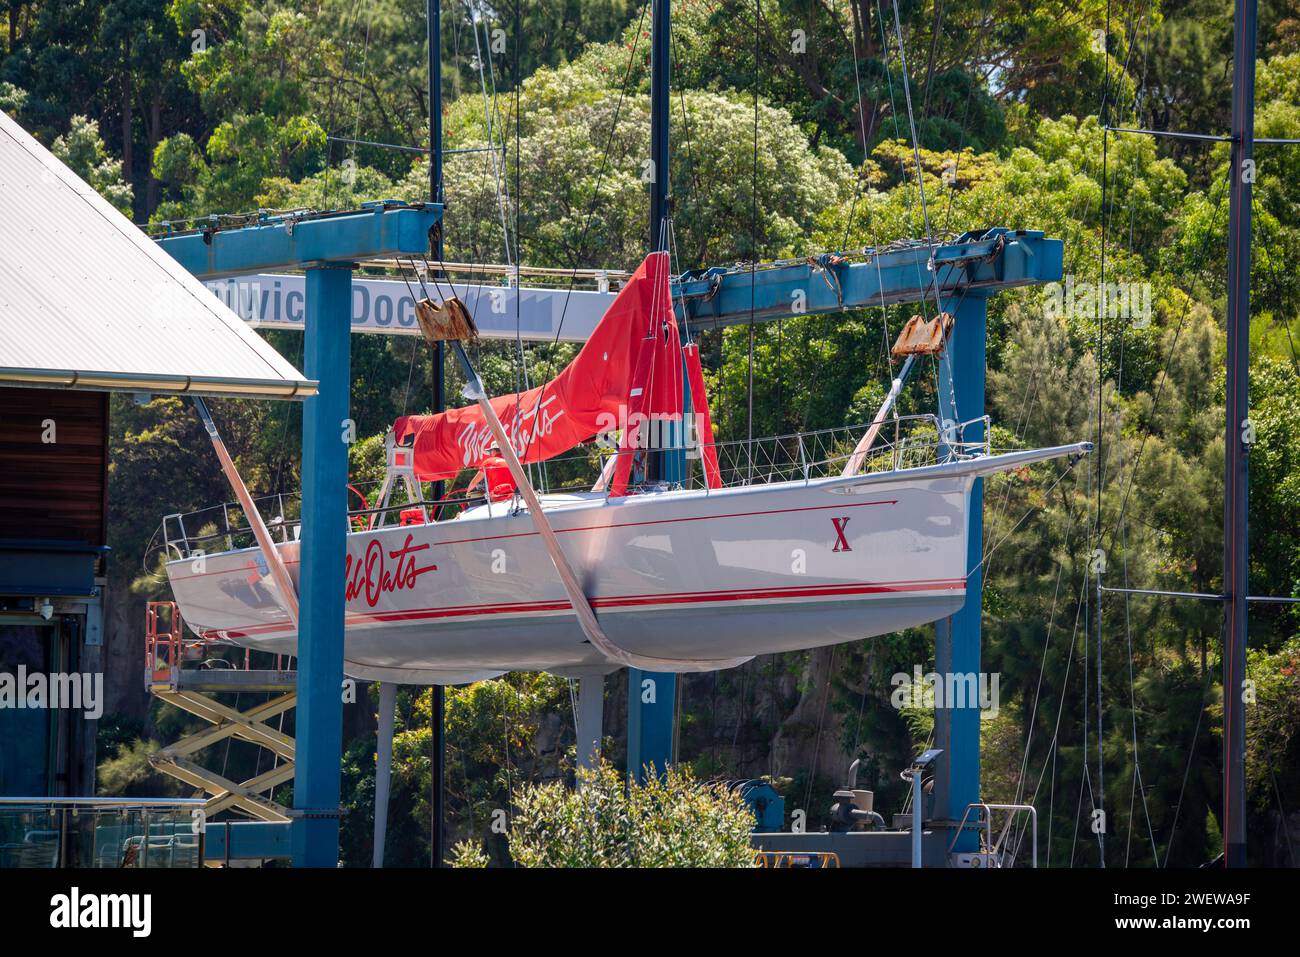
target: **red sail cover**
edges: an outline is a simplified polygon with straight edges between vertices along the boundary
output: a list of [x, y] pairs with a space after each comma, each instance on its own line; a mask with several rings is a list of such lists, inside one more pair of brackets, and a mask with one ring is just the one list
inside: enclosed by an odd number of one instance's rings
[[[653, 323], [654, 334], [642, 341], [633, 373], [633, 385], [628, 397], [625, 421], [620, 423], [621, 434], [618, 456], [609, 490], [614, 497], [625, 495], [639, 450], [656, 447], [665, 449], [682, 441], [671, 426], [665, 430], [664, 422], [681, 422], [683, 387], [681, 345], [676, 322], [669, 311], [666, 318]], [[666, 283], [661, 299], [668, 300], [669, 291]], [[655, 298], [652, 310], [658, 312], [659, 299]]]
[[[630, 405], [640, 406], [640, 390], [652, 397], [653, 413], [681, 413], [681, 389], [676, 390], [676, 404], [672, 404], [664, 387], [672, 374], [680, 385], [680, 347], [671, 308], [668, 253], [651, 253], [621, 290], [578, 355], [552, 381], [525, 392], [497, 397], [490, 400], [522, 462], [534, 462], [554, 457], [607, 430], [627, 425]], [[424, 482], [452, 478], [462, 469], [478, 467], [491, 444], [491, 432], [477, 405], [473, 404], [434, 415], [402, 416], [393, 426], [399, 445], [414, 435], [413, 463], [417, 477]], [[667, 375], [654, 375], [655, 370], [675, 370]], [[642, 376], [639, 386], [633, 382], [636, 375]]]

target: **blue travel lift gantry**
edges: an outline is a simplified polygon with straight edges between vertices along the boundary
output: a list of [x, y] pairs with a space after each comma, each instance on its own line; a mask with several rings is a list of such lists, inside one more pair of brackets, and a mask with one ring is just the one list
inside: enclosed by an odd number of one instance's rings
[[[301, 600], [298, 687], [299, 705], [291, 849], [296, 866], [335, 866], [338, 861], [344, 594], [337, 586], [346, 555], [347, 444], [342, 440], [348, 418], [351, 282], [356, 262], [391, 257], [423, 257], [440, 239], [441, 204], [380, 203], [361, 211], [267, 218], [247, 227], [205, 230], [161, 239], [160, 245], [200, 279], [214, 279], [280, 269], [306, 270], [304, 372], [320, 382], [319, 395], [304, 400]], [[1002, 289], [1061, 280], [1064, 245], [1038, 231], [991, 228], [932, 245], [923, 243], [850, 258], [832, 254], [751, 268], [708, 269], [681, 276], [674, 291], [678, 316], [700, 329], [927, 300], [956, 318], [940, 370], [954, 388], [940, 397], [942, 420], [967, 421], [984, 416], [986, 299]], [[937, 712], [935, 745], [943, 751], [935, 770], [937, 820], [956, 828], [980, 795], [978, 705]], [[628, 768], [642, 778], [650, 765], [660, 769], [674, 763], [676, 675], [629, 670]], [[650, 250], [665, 248], [670, 214], [668, 115], [669, 66], [669, 0], [652, 0], [652, 106]], [[982, 482], [976, 482], [970, 514], [967, 594], [963, 609], [936, 628], [936, 670], [942, 674], [980, 672]], [[430, 52], [432, 191], [441, 200], [441, 159], [438, 16], [430, 15]], [[579, 750], [588, 761], [599, 744], [603, 680], [580, 681]], [[977, 834], [962, 830], [951, 845], [958, 852], [974, 848]], [[392, 688], [381, 698], [381, 721], [391, 726]]]
[[[307, 278], [304, 372], [321, 383], [318, 396], [304, 400], [301, 613], [297, 684], [299, 700], [292, 834], [293, 861], [300, 866], [333, 866], [337, 863], [343, 662], [343, 601], [337, 582], [345, 559], [350, 310], [353, 263], [367, 258], [425, 256], [442, 208], [436, 204], [379, 203], [355, 212], [299, 217], [267, 217], [255, 225], [182, 234], [161, 239], [159, 245], [202, 280], [276, 269], [305, 269]], [[675, 292], [677, 313], [697, 330], [933, 299], [956, 319], [942, 362], [955, 387], [940, 398], [942, 419], [965, 422], [983, 416], [987, 299], [999, 290], [1060, 280], [1063, 266], [1063, 244], [1036, 231], [993, 228], [930, 247], [922, 243], [853, 259], [831, 254], [757, 268], [709, 269], [680, 277]], [[954, 827], [979, 799], [979, 710], [974, 706], [938, 712], [935, 744], [944, 751], [936, 769], [936, 820]], [[676, 675], [634, 671], [629, 673], [629, 769], [662, 768], [675, 762], [673, 726]], [[937, 626], [936, 669], [939, 673], [980, 673], [982, 491], [977, 482], [970, 516], [967, 599], [961, 611]], [[972, 849], [977, 835], [963, 831], [953, 849]], [[601, 697], [586, 695], [581, 710], [593, 712]], [[282, 847], [279, 835], [264, 840]]]

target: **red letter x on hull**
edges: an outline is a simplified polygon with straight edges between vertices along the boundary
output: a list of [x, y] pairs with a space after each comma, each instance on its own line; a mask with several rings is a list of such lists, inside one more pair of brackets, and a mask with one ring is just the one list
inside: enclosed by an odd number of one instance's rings
[[832, 550], [835, 553], [844, 552], [848, 552], [852, 550], [845, 536], [845, 529], [850, 517], [831, 518], [833, 523], [837, 537], [837, 541]]

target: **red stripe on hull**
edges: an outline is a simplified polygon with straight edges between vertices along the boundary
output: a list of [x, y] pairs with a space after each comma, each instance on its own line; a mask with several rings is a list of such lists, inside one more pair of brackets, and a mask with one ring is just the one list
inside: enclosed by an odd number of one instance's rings
[[[925, 581], [905, 581], [847, 586], [832, 585], [630, 596], [620, 596], [592, 599], [594, 608], [613, 608], [655, 605], [677, 605], [743, 601], [760, 601], [873, 594], [901, 594], [964, 589], [967, 583], [963, 578]], [[476, 617], [487, 615], [521, 614], [570, 611], [572, 606], [566, 599], [556, 600], [418, 609], [370, 614], [349, 614], [348, 624]], [[234, 639], [267, 635], [288, 631], [286, 619], [279, 622], [238, 629], [209, 629], [205, 634]]]

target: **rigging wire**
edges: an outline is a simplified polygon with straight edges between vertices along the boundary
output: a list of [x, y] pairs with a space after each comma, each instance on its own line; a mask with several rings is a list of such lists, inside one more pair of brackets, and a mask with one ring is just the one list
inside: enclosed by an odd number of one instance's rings
[[[1109, 143], [1108, 102], [1110, 79], [1110, 60], [1108, 49], [1111, 26], [1111, 1], [1107, 0], [1104, 46], [1105, 60], [1101, 121], [1103, 128], [1100, 215], [1100, 251], [1099, 278], [1101, 301], [1098, 313], [1097, 341], [1096, 444], [1096, 481], [1095, 520], [1092, 533], [1100, 551], [1104, 473], [1105, 339], [1105, 319], [1108, 310], [1106, 276], [1107, 229], [1110, 212], [1108, 150]], [[1101, 810], [1105, 803], [1104, 780], [1103, 693], [1103, 616], [1101, 579], [1104, 555], [1101, 551], [1102, 559], [1094, 561], [1092, 569], [1096, 579], [1096, 706], [1098, 789], [1094, 804], [1094, 812]], [[1097, 838], [1100, 867], [1106, 867], [1105, 843], [1105, 827], [1093, 828]], [[1084, 763], [1087, 768], [1087, 677], [1085, 672]]]
[[[862, 195], [864, 175], [869, 158], [868, 145], [870, 137], [874, 134], [876, 118], [880, 111], [880, 100], [878, 94], [874, 105], [871, 118], [871, 131], [867, 130], [857, 49], [857, 28], [860, 17], [859, 8], [855, 6], [853, 10], [855, 22], [850, 25], [850, 51], [853, 65], [858, 123], [862, 141], [863, 157], [858, 173], [848, 215], [846, 219], [841, 248], [847, 248], [857, 202]], [[864, 40], [867, 27], [863, 23]], [[869, 17], [870, 8], [866, 8]]]
[[[1110, 113], [1110, 69], [1109, 40], [1111, 33], [1111, 4], [1108, 0], [1106, 13], [1105, 44], [1105, 65], [1100, 113], [1103, 137], [1102, 152], [1100, 219], [1100, 279], [1101, 299], [1098, 314], [1097, 345], [1096, 442], [1097, 462], [1096, 512], [1093, 532], [1097, 548], [1102, 549], [1103, 498], [1106, 470], [1104, 450], [1106, 339], [1105, 321], [1109, 310], [1106, 268], [1110, 220], [1113, 213], [1115, 198], [1110, 188], [1109, 153]], [[1098, 564], [1094, 569], [1097, 580], [1096, 607], [1096, 679], [1098, 792], [1104, 802], [1103, 676], [1103, 613], [1101, 583], [1102, 567]], [[1125, 38], [1125, 60], [1120, 76], [1128, 75], [1142, 20], [1148, 20], [1149, 4], [1142, 18], [1134, 17], [1131, 7], [1127, 12], [1123, 34]], [[1134, 755], [1134, 791], [1140, 777], [1140, 765], [1137, 752], [1136, 715], [1132, 712]], [[1124, 338], [1121, 332], [1119, 341], [1120, 355], [1115, 391], [1121, 387]], [[1105, 831], [1098, 831], [1101, 866], [1105, 866]], [[1129, 247], [1131, 252], [1134, 226], [1135, 205], [1130, 198], [1130, 222]], [[1130, 701], [1134, 700], [1132, 661], [1129, 657]], [[1128, 631], [1128, 602], [1125, 598], [1126, 635], [1131, 645], [1131, 635]], [[1135, 90], [1132, 108], [1136, 116], [1136, 102], [1140, 92]], [[1127, 574], [1127, 553], [1123, 563]], [[1135, 152], [1134, 167], [1136, 176], [1137, 156]], [[1145, 86], [1145, 64], [1142, 81]]]
[[935, 20], [931, 32], [931, 44], [928, 58], [924, 88], [924, 97], [922, 105], [922, 115], [923, 119], [929, 116], [929, 107], [932, 88], [935, 62], [939, 37], [942, 31], [944, 10], [944, 0], [937, 0], [935, 7]]
[[1054, 832], [1052, 827], [1059, 746], [1060, 731], [1066, 697], [1063, 690], [1068, 687], [1070, 674], [1075, 657], [1074, 650], [1077, 642], [1080, 616], [1083, 608], [1083, 598], [1087, 588], [1086, 575], [1081, 578], [1079, 597], [1076, 602], [1076, 613], [1071, 635], [1070, 645], [1065, 656], [1066, 668], [1061, 687], [1063, 691], [1058, 700], [1058, 710], [1053, 729], [1053, 733], [1039, 778], [1029, 803], [1037, 805], [1037, 798], [1050, 761], [1052, 770], [1049, 799], [1046, 859], [1050, 867], [1051, 849]]
[[[1014, 430], [1017, 446], [1022, 445], [1029, 429], [1029, 424], [1038, 399], [1040, 380], [1036, 369], [1030, 376], [1016, 412], [1016, 424]], [[1004, 519], [1009, 506], [1013, 488], [1013, 482], [1003, 482], [1004, 493], [996, 508], [993, 522], [989, 523], [990, 527], [995, 526]], [[991, 573], [986, 568], [986, 574]]]
[[[1032, 746], [1038, 709], [1055, 620], [1064, 568], [1064, 564], [1058, 563], [1051, 609], [1047, 617], [1047, 626], [1040, 663], [1040, 667], [1029, 717], [1026, 723], [1026, 742], [1023, 750], [1014, 803], [1023, 803], [1024, 791], [1027, 780], [1028, 764]], [[1068, 550], [1068, 528], [1066, 546]]]
[[736, 720], [733, 732], [731, 747], [731, 766], [738, 766], [740, 762], [738, 747], [738, 739], [745, 715], [746, 690], [748, 683], [748, 663], [739, 667], [740, 679], [740, 690], [737, 700]]
[[[1145, 786], [1142, 780], [1140, 749], [1138, 740], [1130, 599], [1127, 592], [1124, 597], [1124, 619], [1129, 695], [1131, 740], [1134, 765], [1130, 791], [1130, 803], [1126, 833], [1125, 866], [1129, 865], [1134, 828], [1134, 805], [1137, 794], [1141, 792], [1145, 819], [1154, 862], [1159, 862]], [[1146, 24], [1148, 43], [1143, 50], [1142, 81], [1126, 111], [1138, 118], [1138, 101], [1146, 88], [1149, 60], [1150, 18], [1151, 8], [1149, 2], [1138, 20], [1130, 17], [1125, 29], [1126, 56], [1121, 76], [1127, 76], [1142, 25]], [[1103, 165], [1101, 289], [1106, 297], [1105, 260], [1107, 232], [1114, 201], [1113, 193], [1108, 198], [1109, 178], [1107, 174], [1108, 110], [1103, 104]], [[1104, 310], [1098, 325], [1098, 451], [1101, 451], [1104, 396], [1104, 352], [1102, 345]], [[1101, 639], [1102, 617], [1100, 575], [1098, 570], [1097, 615], [1098, 639], [1098, 712], [1099, 734], [1098, 753], [1099, 769], [1102, 761], [1101, 718]], [[1096, 529], [1097, 544], [1101, 548], [1103, 496], [1105, 459], [1099, 453]], [[1119, 342], [1119, 355], [1114, 390], [1116, 396], [1122, 395], [1126, 341], [1121, 331]], [[1128, 251], [1132, 255], [1136, 222], [1136, 204], [1130, 191], [1129, 212]], [[1125, 587], [1128, 587], [1127, 525], [1122, 525], [1121, 553]], [[1137, 180], [1138, 152], [1133, 153], [1133, 182]], [[1110, 60], [1107, 56], [1105, 90], [1109, 89]], [[1107, 36], [1109, 34], [1109, 8], [1108, 4]]]
[[[882, 59], [890, 103], [890, 115], [894, 126], [895, 140], [902, 141], [903, 137], [900, 129], [892, 75], [888, 67], [889, 45], [886, 33], [885, 16], [883, 11], [882, 0], [876, 0], [877, 22], [880, 30]], [[909, 216], [912, 212], [912, 187], [910, 178], [904, 175], [905, 194]]]
[[1202, 722], [1206, 709], [1205, 695], [1210, 689], [1212, 671], [1207, 669], [1201, 690], [1200, 701], [1200, 706], [1197, 710], [1197, 719], [1188, 751], [1188, 759], [1186, 764], [1177, 802], [1174, 806], [1174, 818], [1171, 826], [1169, 839], [1166, 846], [1164, 863], [1158, 866], [1168, 868], [1169, 860], [1176, 835], [1178, 823], [1191, 767], [1196, 755], [1196, 747]]
[[[1067, 219], [1083, 224], [1085, 215], [1091, 207], [1091, 194], [1085, 191], [1072, 205]], [[1100, 115], [1106, 101], [1110, 59], [1108, 50], [1103, 51], [1107, 66], [1105, 74], [1099, 82], [1098, 100], [1099, 104], [1098, 113]], [[1126, 59], [1121, 74], [1127, 75], [1135, 45], [1133, 41], [1136, 37], [1136, 28], [1127, 41]], [[1087, 176], [1096, 164], [1090, 151], [1084, 155], [1079, 173]], [[1147, 10], [1149, 14], [1151, 0], [1148, 0]]]
[[564, 301], [552, 346], [558, 343], [576, 279], [586, 248], [586, 238], [590, 228], [617, 130], [622, 106], [628, 90], [628, 84], [636, 58], [636, 54], [650, 4], [643, 4], [637, 27], [633, 35], [633, 40], [619, 93], [593, 191], [583, 221], [583, 227], [573, 253], [573, 263]]
[[468, 4], [475, 43], [475, 56], [482, 94], [485, 123], [489, 146], [493, 148], [485, 155], [490, 158], [494, 183], [496, 189], [498, 211], [503, 235], [504, 251], [507, 266], [514, 266], [510, 245], [510, 237], [507, 219], [508, 185], [503, 188], [502, 175], [497, 163], [494, 111], [489, 102], [484, 65], [485, 58], [492, 73], [493, 101], [497, 95], [494, 70], [490, 53], [485, 57], [479, 41], [478, 22], [482, 20], [487, 46], [490, 51], [490, 38], [486, 16], [482, 16]]
[[[1292, 362], [1296, 372], [1300, 375], [1300, 354], [1297, 353], [1296, 346], [1290, 327], [1292, 320], [1282, 317], [1281, 322], [1286, 334], [1290, 349]], [[1256, 222], [1263, 222], [1263, 209], [1257, 195], [1252, 191], [1252, 207]], [[1282, 284], [1282, 278], [1275, 264], [1270, 271], [1276, 285], [1280, 288]], [[1281, 259], [1290, 259], [1285, 254]], [[1275, 315], [1274, 322], [1279, 321]]]
[[[353, 0], [351, 8], [343, 17], [343, 32], [348, 38], [348, 50], [343, 57], [341, 68], [346, 70], [348, 56], [355, 44], [352, 33], [357, 21], [360, 0]], [[329, 88], [327, 128], [334, 129], [339, 88], [342, 82], [342, 74], [334, 76]], [[325, 185], [327, 191], [330, 187], [330, 172], [333, 168], [333, 141], [327, 138], [326, 148]]]
[[[1187, 318], [1195, 301], [1190, 292], [1185, 295], [1185, 300], [1156, 388], [1156, 392], [1142, 429], [1142, 438], [1137, 452], [1129, 468], [1118, 514], [1106, 533], [1106, 544], [1113, 542], [1115, 531], [1126, 515], [1128, 502], [1147, 443], [1151, 436], [1155, 421], [1169, 376], [1169, 372], [1178, 342], [1184, 329]], [[1217, 219], [1205, 233], [1199, 256], [1203, 262], [1211, 240], [1216, 234]], [[1206, 270], [1204, 265], [1197, 278], [1204, 281]], [[1216, 213], [1222, 210], [1222, 203], [1215, 202]], [[1223, 184], [1226, 192], [1229, 177], [1226, 177]]]
[[[1124, 614], [1130, 698], [1130, 710], [1134, 769], [1132, 794], [1141, 793], [1143, 807], [1153, 859], [1158, 862], [1158, 848], [1155, 840], [1145, 786], [1142, 781], [1138, 740], [1136, 697], [1133, 664], [1134, 654], [1130, 616], [1130, 595], [1126, 592], [1124, 596]], [[1121, 544], [1124, 587], [1129, 588], [1128, 568], [1127, 527], [1125, 525], [1124, 540]], [[1133, 829], [1133, 797], [1131, 796], [1129, 815], [1128, 840], [1131, 845]], [[1124, 864], [1128, 865], [1128, 847]]]
[[[943, 233], [948, 235], [953, 205], [953, 200], [956, 194], [961, 156], [965, 146], [976, 81], [976, 77], [972, 74], [970, 81], [958, 143], [958, 147], [954, 154], [952, 173], [947, 196]], [[980, 62], [983, 52], [983, 41], [986, 34], [986, 30], [980, 29], [976, 31], [978, 36], [975, 53], [975, 61]], [[992, 0], [985, 0], [980, 12], [981, 22], [987, 17]]]
[[[913, 107], [905, 49], [898, 4], [898, 0], [891, 0], [893, 8], [895, 27], [898, 43], [900, 65], [907, 109], [926, 244], [929, 257], [927, 268], [931, 276], [929, 283], [920, 282], [918, 261], [918, 287], [923, 289], [929, 287], [933, 295], [937, 315], [943, 311], [939, 296], [939, 278], [935, 260], [935, 247], [925, 191], [919, 141]], [[922, 298], [922, 309], [924, 314], [924, 298]]]
[[[1080, 802], [1086, 785], [1094, 816], [1100, 809], [1097, 793], [1093, 789], [1089, 762], [1090, 714], [1091, 700], [1089, 694], [1091, 677], [1090, 664], [1090, 643], [1093, 611], [1092, 592], [1087, 586], [1089, 572], [1095, 572], [1093, 553], [1089, 550], [1089, 565], [1085, 566], [1084, 589], [1082, 659], [1080, 672], [1083, 684], [1082, 693], [1082, 711], [1081, 726], [1082, 730], [1081, 755], [1083, 774], [1080, 791]], [[1098, 843], [1100, 867], [1104, 868], [1104, 828], [1093, 827], [1093, 831]], [[1085, 491], [1085, 503], [1091, 502], [1093, 471], [1087, 468], [1084, 473]], [[1072, 867], [1078, 836], [1079, 818], [1076, 816], [1070, 861]], [[1099, 394], [1093, 397], [1100, 400]]]
[[[896, 33], [899, 44], [900, 68], [904, 85], [909, 119], [912, 123], [912, 142], [918, 182], [920, 184], [922, 172], [911, 107], [910, 86], [907, 79], [905, 55], [902, 46], [901, 25]], [[882, 41], [882, 50], [886, 63], [886, 74], [889, 79], [891, 110], [893, 114], [896, 140], [902, 141], [903, 137], [899, 128], [897, 107], [894, 100], [893, 86], [887, 65], [889, 49], [889, 45], [885, 32], [885, 17], [880, 4], [881, 0], [877, 0]], [[929, 255], [929, 269], [936, 279], [933, 269], [933, 245], [929, 243], [930, 229], [928, 217], [925, 211], [925, 198], [922, 190], [921, 198], [924, 226], [926, 232]], [[912, 194], [910, 177], [904, 176], [904, 181], [907, 185], [906, 193], [908, 204], [909, 220], [913, 211], [911, 199]], [[918, 288], [925, 289], [928, 284], [924, 279], [918, 262], [916, 266]], [[928, 312], [923, 295], [921, 300], [922, 314], [928, 319]], [[936, 310], [940, 309], [936, 287], [935, 294]], [[898, 22], [897, 5], [895, 1], [894, 8], [896, 24]]]
[[901, 71], [917, 175], [918, 189], [927, 244], [933, 265], [933, 238], [924, 187], [920, 151], [913, 108], [905, 49], [897, 0], [891, 0], [893, 7], [895, 27], [897, 36]]
[[351, 147], [351, 154], [350, 158], [352, 163], [351, 173], [354, 178], [352, 183], [348, 183], [346, 179], [340, 180], [344, 185], [355, 186], [355, 178], [357, 147], [355, 140], [360, 136], [360, 128], [361, 106], [368, 74], [368, 53], [374, 17], [373, 0], [369, 0], [367, 4], [365, 40], [363, 48], [360, 80], [358, 84], [356, 108], [354, 112], [353, 143]]
[[[685, 100], [685, 84], [680, 84], [678, 88], [687, 163], [687, 172], [692, 188], [692, 196], [697, 198], [700, 193], [700, 189], [697, 170], [693, 155], [691, 135], [691, 128]], [[670, 52], [673, 68], [679, 65], [680, 59], [677, 53], [677, 39], [673, 21], [670, 17], [669, 28]]]
[[[994, 544], [984, 555], [979, 563], [967, 572], [967, 578], [982, 569], [1001, 546], [1014, 535], [1024, 522], [1034, 514], [1044, 509], [1046, 505], [1033, 505], [1025, 513], [1017, 523]], [[1045, 502], [1057, 485], [1068, 475], [1072, 472], [1083, 456], [1072, 456], [1065, 468], [1042, 494], [1042, 498]]]

